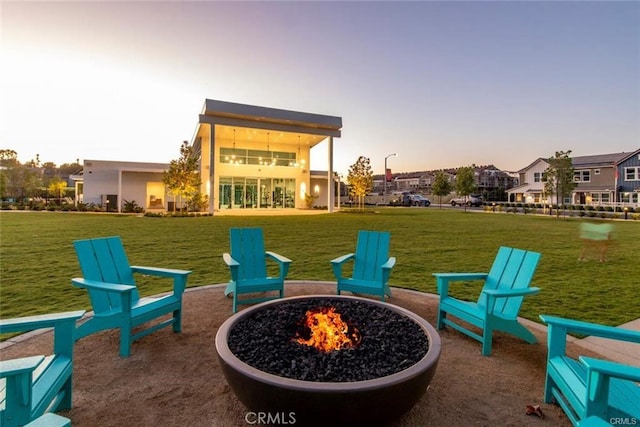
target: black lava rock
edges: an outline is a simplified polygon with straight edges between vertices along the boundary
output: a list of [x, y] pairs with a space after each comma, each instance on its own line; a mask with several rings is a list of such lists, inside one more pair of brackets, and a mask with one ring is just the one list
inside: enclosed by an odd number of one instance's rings
[[[323, 299], [297, 300], [266, 307], [239, 321], [229, 333], [228, 344], [230, 349], [240, 360], [262, 371], [283, 377], [314, 382], [349, 382], [369, 380], [394, 374], [410, 367], [424, 357], [428, 350], [428, 339], [421, 327], [409, 318], [384, 307], [360, 301], [327, 298]], [[295, 340], [307, 311], [322, 307], [333, 307], [349, 325], [356, 328], [361, 336], [360, 342], [352, 348], [323, 352]]]

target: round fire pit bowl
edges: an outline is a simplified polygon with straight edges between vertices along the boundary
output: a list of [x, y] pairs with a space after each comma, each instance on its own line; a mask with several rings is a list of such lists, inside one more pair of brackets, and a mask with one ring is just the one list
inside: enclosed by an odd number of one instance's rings
[[[350, 296], [322, 295], [313, 295], [274, 300], [245, 309], [233, 315], [222, 324], [216, 335], [215, 346], [224, 376], [237, 397], [248, 409], [247, 416], [260, 417], [272, 424], [321, 425], [382, 425], [397, 419], [410, 410], [424, 394], [435, 373], [441, 350], [441, 342], [438, 333], [426, 320], [414, 313], [398, 306], [369, 299]], [[325, 304], [328, 302], [342, 307], [352, 303], [377, 310], [378, 322], [410, 323], [411, 329], [423, 333], [424, 337], [420, 336], [426, 350], [421, 358], [411, 365], [404, 366], [406, 360], [396, 364], [397, 372], [388, 375], [361, 380], [338, 381], [334, 382], [296, 379], [270, 373], [245, 363], [230, 349], [229, 340], [237, 326], [268, 309], [280, 309], [289, 313], [289, 305], [278, 307], [283, 304]], [[382, 356], [396, 352], [368, 335], [367, 324], [374, 320], [366, 319], [351, 319], [361, 333], [361, 344], [375, 342], [375, 352]], [[273, 341], [282, 339], [269, 336], [269, 332], [261, 332], [262, 341]], [[300, 364], [305, 362], [283, 361], [286, 366]], [[361, 366], [364, 371], [375, 371], [375, 367]], [[243, 346], [251, 346], [251, 338], [243, 342]], [[261, 319], [261, 325], [270, 322]], [[333, 350], [338, 352], [351, 350]], [[267, 325], [265, 331], [271, 330]], [[346, 356], [352, 357], [356, 352]], [[313, 370], [315, 365], [308, 369]]]

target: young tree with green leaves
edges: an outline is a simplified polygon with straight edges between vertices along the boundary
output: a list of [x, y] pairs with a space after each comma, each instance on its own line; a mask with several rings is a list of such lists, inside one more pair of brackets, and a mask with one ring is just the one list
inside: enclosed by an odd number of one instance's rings
[[187, 205], [192, 197], [196, 197], [199, 192], [201, 181], [198, 169], [198, 159], [195, 155], [192, 146], [189, 146], [188, 141], [183, 141], [180, 150], [180, 159], [170, 161], [169, 170], [163, 174], [163, 182], [168, 189], [168, 193], [174, 197], [174, 212], [176, 203], [176, 196], [181, 207], [183, 198], [187, 198]]
[[347, 178], [347, 182], [349, 186], [349, 192], [351, 196], [357, 198], [359, 208], [364, 209], [364, 196], [372, 190], [373, 186], [373, 173], [370, 164], [370, 159], [361, 155], [356, 162], [350, 166]]
[[459, 196], [463, 196], [465, 198], [464, 209], [466, 212], [467, 203], [466, 203], [468, 196], [477, 190], [476, 179], [475, 181], [474, 170], [471, 166], [458, 168], [456, 175], [456, 181], [455, 186], [456, 192]]
[[448, 195], [452, 190], [452, 185], [447, 175], [442, 171], [438, 171], [435, 176], [434, 181], [432, 185], [432, 194], [438, 196], [439, 209], [441, 208], [442, 202], [442, 196]]
[[557, 204], [556, 213], [557, 218], [560, 214], [560, 206], [564, 206], [564, 199], [570, 195], [576, 186], [574, 179], [574, 170], [570, 156], [571, 150], [566, 151], [557, 151], [554, 156], [546, 160], [550, 164], [545, 171], [544, 178], [544, 190], [547, 195], [551, 197], [555, 195]]

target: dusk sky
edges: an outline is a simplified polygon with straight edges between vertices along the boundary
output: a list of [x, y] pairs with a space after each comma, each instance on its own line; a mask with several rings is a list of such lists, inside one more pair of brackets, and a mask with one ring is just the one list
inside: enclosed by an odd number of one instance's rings
[[[640, 148], [640, 2], [537, 2], [147, 2], [11, 2], [0, 2], [1, 46], [0, 147], [16, 150], [21, 163], [36, 158], [61, 164], [87, 159], [162, 162], [177, 158], [181, 141], [192, 139], [205, 98], [343, 117], [342, 137], [334, 140], [335, 169], [344, 174], [360, 155], [369, 157], [375, 173], [383, 173], [385, 155], [398, 153], [387, 162], [394, 173], [491, 163], [503, 170], [519, 170], [539, 157], [552, 157], [556, 151], [571, 150], [574, 156], [633, 151]], [[326, 169], [322, 146], [311, 168]]]

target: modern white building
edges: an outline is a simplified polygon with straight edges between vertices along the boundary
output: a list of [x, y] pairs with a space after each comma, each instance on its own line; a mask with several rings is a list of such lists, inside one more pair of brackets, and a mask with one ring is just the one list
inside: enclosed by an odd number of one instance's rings
[[[341, 136], [342, 121], [341, 117], [321, 115], [206, 99], [192, 142], [193, 147], [200, 158], [200, 171], [202, 179], [201, 192], [209, 198], [209, 211], [241, 209], [287, 209], [304, 208], [306, 195], [317, 196], [316, 205], [326, 206], [330, 213], [334, 208], [336, 184], [333, 168], [333, 139]], [[325, 141], [328, 148], [325, 152], [328, 168], [324, 176], [312, 177], [309, 167], [312, 148]]]
[[[338, 117], [268, 108], [206, 99], [191, 145], [199, 159], [199, 165], [202, 182], [201, 191], [209, 200], [208, 212], [213, 213], [220, 210], [255, 209], [298, 209], [307, 207], [306, 196], [310, 195], [315, 199], [313, 205], [326, 207], [329, 212], [333, 211], [339, 183], [333, 170], [333, 140], [341, 135], [342, 119]], [[134, 202], [146, 210], [173, 210], [174, 199], [168, 196], [162, 181], [163, 173], [168, 170], [169, 163], [152, 163], [96, 160], [85, 160], [82, 179], [76, 182], [77, 201], [99, 205], [106, 209], [120, 212], [126, 202]], [[328, 171], [310, 171], [311, 154], [326, 156]], [[311, 149], [326, 140], [327, 149], [316, 153]]]
[[91, 160], [84, 160], [82, 181], [76, 181], [76, 196], [82, 203], [99, 205], [108, 210], [121, 211], [125, 202], [134, 202], [146, 210], [170, 210], [172, 201], [168, 201], [165, 192], [165, 187], [162, 181], [163, 174], [169, 167], [169, 163], [155, 163]]

